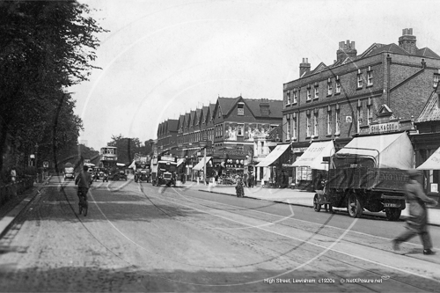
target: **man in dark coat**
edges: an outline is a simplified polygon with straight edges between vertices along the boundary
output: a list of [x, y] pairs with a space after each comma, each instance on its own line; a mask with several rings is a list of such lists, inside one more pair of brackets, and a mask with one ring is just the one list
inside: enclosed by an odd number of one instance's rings
[[408, 172], [409, 176], [409, 180], [405, 187], [406, 189], [406, 199], [409, 204], [409, 214], [410, 216], [407, 221], [406, 226], [407, 230], [392, 241], [394, 250], [399, 250], [399, 244], [408, 240], [418, 234], [420, 236], [423, 246], [423, 254], [429, 255], [434, 253], [432, 250], [432, 244], [427, 225], [428, 225], [427, 218], [428, 220], [426, 203], [436, 206], [438, 202], [426, 196], [421, 185], [418, 180], [421, 176], [421, 172], [417, 170], [411, 170]]

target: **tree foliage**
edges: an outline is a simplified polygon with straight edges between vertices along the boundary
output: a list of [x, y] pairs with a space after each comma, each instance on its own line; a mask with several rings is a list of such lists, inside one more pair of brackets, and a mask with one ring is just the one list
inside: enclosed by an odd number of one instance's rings
[[72, 112], [76, 104], [66, 89], [70, 86], [86, 80], [92, 69], [97, 68], [91, 64], [96, 58], [96, 50], [99, 44], [96, 35], [105, 31], [89, 15], [90, 11], [88, 6], [74, 1], [0, 1], [0, 150], [2, 155], [0, 159], [0, 169], [4, 169], [4, 159], [9, 159], [8, 164], [26, 164], [27, 155], [37, 151], [42, 159], [52, 157], [52, 160], [57, 160], [57, 154], [73, 145], [77, 147], [77, 139], [82, 126], [82, 120]]
[[[142, 155], [140, 156], [145, 156], [149, 154], [152, 149], [152, 144], [149, 146], [144, 145], [140, 142], [139, 138], [127, 138], [120, 134], [118, 135], [112, 135], [111, 141], [107, 143], [110, 147], [111, 146], [117, 147], [118, 157], [118, 162], [129, 164], [134, 158], [136, 153]], [[153, 140], [148, 140], [151, 141]]]

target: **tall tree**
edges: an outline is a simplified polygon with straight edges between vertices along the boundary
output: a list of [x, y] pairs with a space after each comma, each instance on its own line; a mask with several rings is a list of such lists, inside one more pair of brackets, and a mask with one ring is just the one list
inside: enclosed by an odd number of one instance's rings
[[63, 142], [70, 143], [78, 137], [78, 132], [82, 125], [81, 119], [73, 114], [74, 102], [66, 91], [67, 87], [86, 80], [94, 66], [90, 63], [96, 59], [96, 50], [99, 44], [96, 34], [106, 32], [89, 15], [90, 11], [87, 5], [67, 0], [65, 1], [4, 1], [0, 3], [0, 151], [0, 169], [2, 169], [5, 155], [19, 149], [24, 154], [31, 152], [38, 145], [42, 146], [39, 151], [43, 152], [47, 143], [51, 144], [53, 154], [63, 147]]

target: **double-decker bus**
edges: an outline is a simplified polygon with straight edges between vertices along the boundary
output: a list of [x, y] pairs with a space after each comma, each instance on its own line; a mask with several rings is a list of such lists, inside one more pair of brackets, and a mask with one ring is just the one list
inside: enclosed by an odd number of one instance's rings
[[117, 155], [117, 147], [109, 146], [105, 146], [107, 147], [102, 147], [100, 150], [100, 167], [109, 169], [114, 168], [116, 167], [117, 161], [118, 160]]

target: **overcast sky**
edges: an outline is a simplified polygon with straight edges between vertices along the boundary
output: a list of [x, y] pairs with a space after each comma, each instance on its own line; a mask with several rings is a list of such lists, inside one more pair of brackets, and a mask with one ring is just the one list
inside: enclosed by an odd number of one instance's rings
[[216, 101], [217, 96], [225, 97], [264, 98], [281, 100], [283, 83], [299, 78], [299, 64], [306, 56], [313, 68], [321, 62], [330, 65], [335, 60], [339, 42], [348, 40], [356, 42], [356, 48], [359, 55], [373, 43], [397, 43], [403, 28], [412, 28], [419, 48], [428, 47], [440, 55], [440, 0], [417, 1], [391, 0], [372, 1], [312, 0], [229, 0], [125, 0], [79, 0], [98, 10], [91, 15], [110, 33], [100, 35], [101, 45], [97, 50], [98, 58], [94, 64], [102, 68], [93, 72], [90, 80], [72, 88], [73, 96], [77, 101], [76, 113], [83, 119], [85, 130], [79, 139], [97, 150], [111, 140], [111, 136], [121, 134], [125, 137], [136, 137], [143, 141], [156, 138], [157, 125], [167, 119], [177, 119], [181, 114]]

